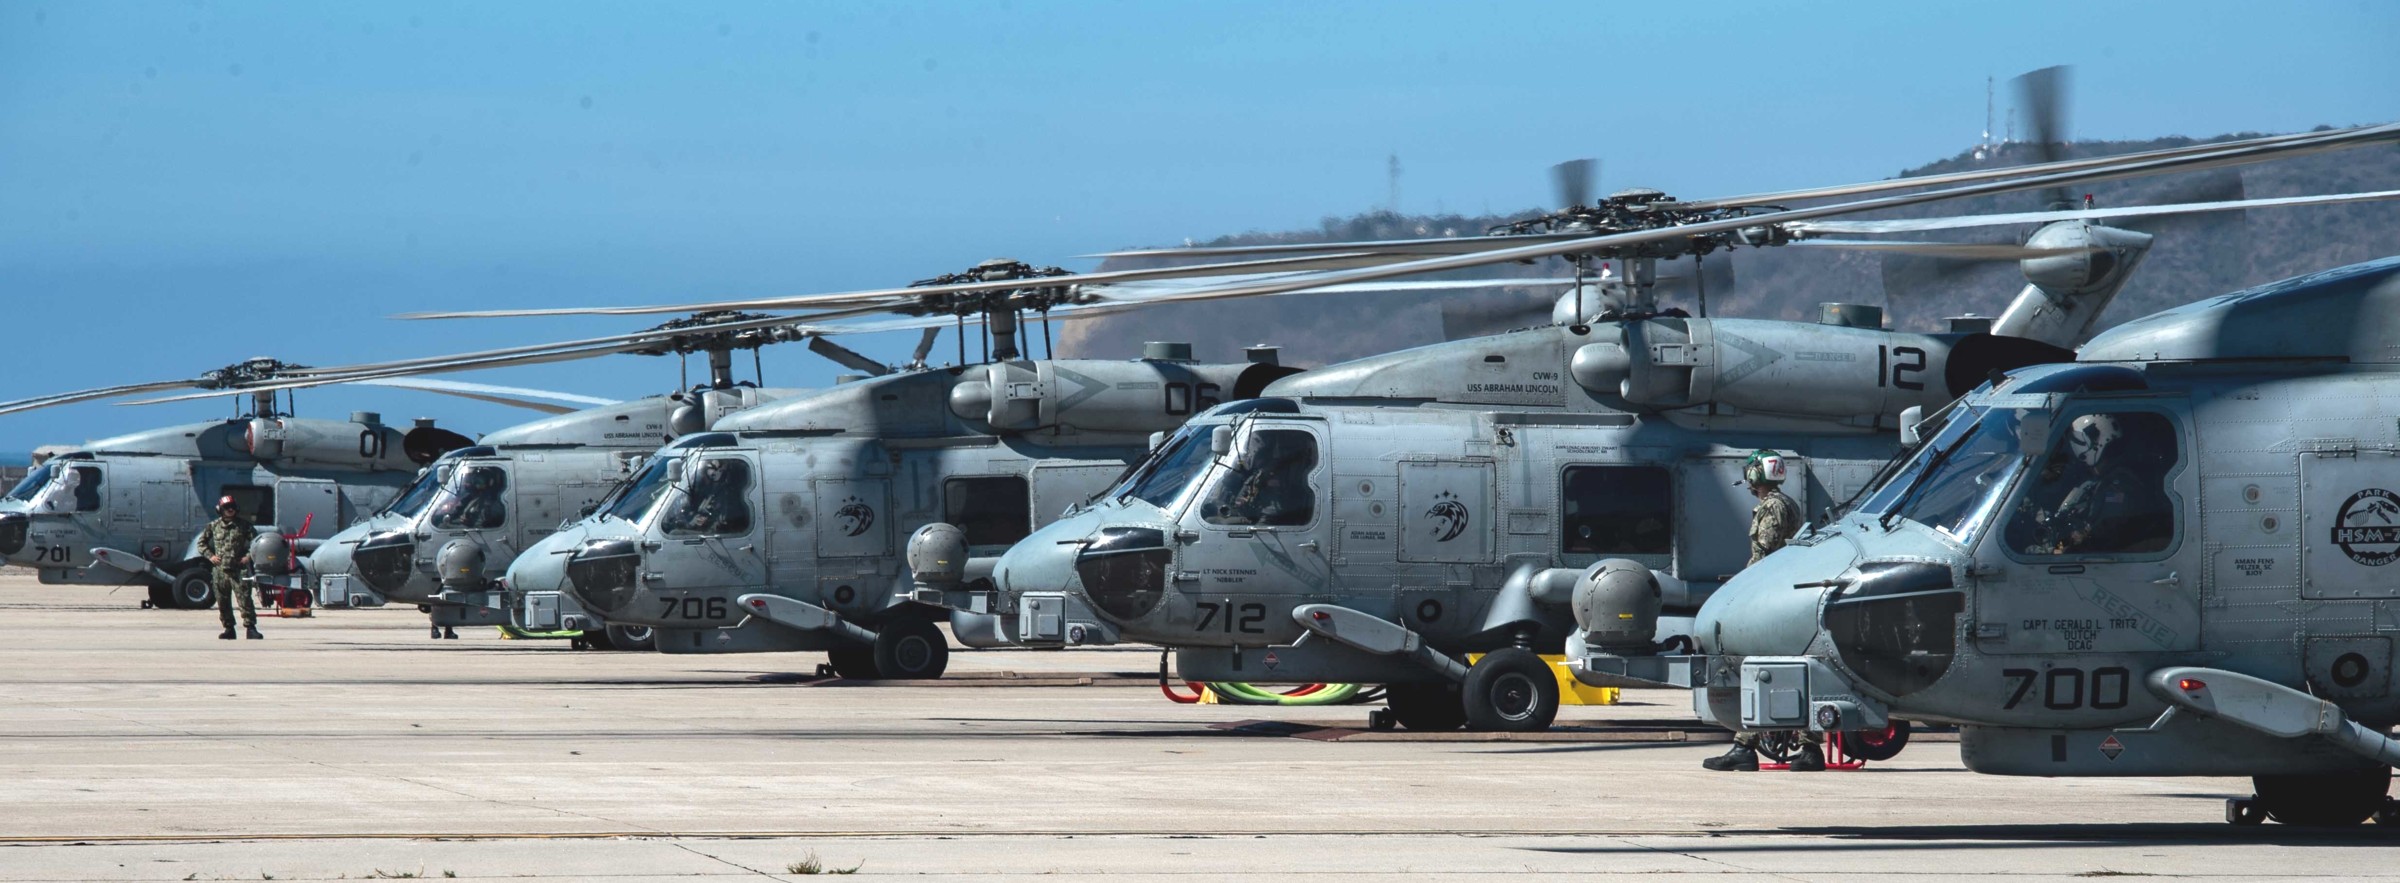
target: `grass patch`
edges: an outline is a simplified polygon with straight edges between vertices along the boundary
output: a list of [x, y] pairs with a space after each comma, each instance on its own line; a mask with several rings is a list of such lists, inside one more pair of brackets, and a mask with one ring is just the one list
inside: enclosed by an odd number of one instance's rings
[[827, 868], [816, 852], [812, 851], [801, 860], [787, 865], [787, 872], [794, 875], [854, 875], [863, 867], [863, 863], [846, 868]]

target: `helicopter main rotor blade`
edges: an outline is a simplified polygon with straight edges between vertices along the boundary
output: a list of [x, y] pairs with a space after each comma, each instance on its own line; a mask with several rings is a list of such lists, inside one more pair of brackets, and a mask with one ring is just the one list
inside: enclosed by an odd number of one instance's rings
[[[1786, 228], [1799, 233], [1880, 234], [1955, 229], [1976, 227], [2038, 224], [2061, 220], [2086, 220], [2177, 215], [2288, 206], [2340, 204], [2400, 199], [2400, 190], [2144, 206], [2132, 206], [2005, 214], [1906, 219], [1847, 221], [1807, 221], [1785, 224]], [[1800, 244], [1820, 240], [1802, 240]]]
[[[87, 401], [173, 389], [197, 387], [200, 382], [193, 380], [176, 380], [123, 385], [47, 395], [0, 403], [0, 415], [9, 414]], [[210, 393], [214, 395], [228, 394], [231, 390]]]
[[[410, 389], [529, 409], [551, 414], [564, 414], [587, 407], [616, 404], [617, 400], [530, 388], [424, 378], [388, 378], [357, 381], [361, 385]], [[543, 399], [574, 403], [561, 404]]]
[[1181, 278], [1246, 274], [1267, 271], [1293, 272], [1367, 266], [1410, 259], [1414, 255], [1372, 253], [1351, 246], [1338, 253], [1253, 261], [1095, 272], [1046, 277], [1038, 277], [697, 303], [622, 307], [583, 307], [402, 313], [396, 319], [435, 319], [581, 315], [629, 315], [737, 310], [799, 310], [824, 307], [846, 307], [868, 312], [886, 312], [912, 306], [928, 295], [1064, 287]]
[[471, 361], [597, 347], [613, 347], [606, 352], [627, 352], [672, 345], [678, 338], [789, 326], [805, 331], [806, 317], [773, 316], [670, 329], [651, 329], [584, 339], [508, 347], [482, 351], [342, 366], [295, 369], [289, 373], [296, 377], [308, 377], [431, 367], [461, 361]]
[[912, 353], [910, 366], [923, 366], [937, 340], [941, 329], [937, 326], [924, 328], [920, 340]]
[[[2355, 127], [2350, 129], [2290, 134], [2076, 160], [2068, 160], [1947, 174], [1729, 198], [1675, 203], [1678, 209], [1710, 210], [1942, 186], [2090, 169], [2125, 163], [2177, 158], [2229, 149], [2282, 145], [2330, 135], [2361, 131], [2374, 127]], [[1243, 255], [1295, 255], [1347, 250], [1369, 250], [1383, 253], [1462, 254], [1543, 242], [1584, 238], [1577, 233], [1504, 236], [1478, 236], [1351, 242], [1138, 249], [1105, 252], [1085, 257], [1225, 257]]]
[[[1063, 321], [1101, 317], [1186, 300], [1185, 292], [1206, 294], [1214, 289], [1205, 283], [1189, 282], [1174, 286], [1162, 282], [1146, 290], [1128, 286], [1111, 287], [1108, 301], [1059, 307], [1046, 314], [1047, 321]], [[1389, 281], [1342, 285], [1327, 285], [1284, 292], [1278, 294], [1405, 292], [1529, 286], [1566, 286], [1575, 283], [1571, 278], [1514, 277], [1486, 279]], [[877, 333], [906, 330], [936, 330], [950, 327], [961, 319], [953, 316], [926, 316], [874, 321], [835, 323], [811, 327], [813, 333], [828, 335]], [[969, 326], [984, 321], [980, 316], [967, 316], [962, 320]]]
[[234, 393], [295, 389], [442, 373], [568, 361], [638, 351], [644, 348], [641, 343], [620, 343], [569, 350], [467, 359], [434, 364], [372, 370], [343, 374], [325, 374], [298, 376], [261, 383], [246, 384], [235, 388], [120, 402], [122, 406], [151, 405], [206, 398]]
[[1882, 253], [1907, 254], [1975, 261], [2003, 261], [2066, 255], [2092, 251], [2091, 247], [2065, 247], [2043, 248], [2003, 243], [1919, 242], [1895, 240], [1802, 239], [1786, 244], [1792, 246], [1829, 248]]
[[874, 376], [881, 376], [893, 372], [891, 367], [855, 351], [840, 345], [821, 335], [810, 336], [807, 346], [811, 351], [842, 366]]
[[1211, 286], [1178, 298], [1185, 300], [1218, 299], [1288, 293], [1307, 288], [1382, 280], [1492, 264], [1663, 243], [1692, 237], [1967, 197], [2034, 190], [2054, 186], [2088, 183], [2165, 172], [2219, 167], [2400, 139], [2400, 123], [2321, 133], [2319, 137], [2116, 164], [2026, 178], [1996, 181], [1798, 209], [1792, 209], [1454, 256], [1438, 257], [1352, 270], [1299, 274], [1276, 280]]
[[1563, 162], [1551, 167], [1557, 202], [1554, 208], [1581, 206], [1590, 201], [1596, 179], [1597, 160], [1592, 158], [1580, 158]]
[[2224, 149], [2283, 145], [2329, 135], [2356, 133], [2380, 127], [2373, 125], [2198, 144], [2125, 154], [1912, 177], [1685, 202], [1678, 205], [1695, 211], [1783, 204], [1829, 198], [1857, 196], [1911, 188], [1938, 187], [2003, 179], [2084, 170], [2122, 162], [2177, 158]]
[[1205, 257], [1367, 251], [1379, 254], [1423, 256], [1471, 253], [1525, 245], [1582, 238], [1589, 234], [1560, 233], [1490, 236], [1466, 236], [1403, 240], [1192, 247], [1124, 250], [1080, 256], [1100, 258], [1154, 258]]

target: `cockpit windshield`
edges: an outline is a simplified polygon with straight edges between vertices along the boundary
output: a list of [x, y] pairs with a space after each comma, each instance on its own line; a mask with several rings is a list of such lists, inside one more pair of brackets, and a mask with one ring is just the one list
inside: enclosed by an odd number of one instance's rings
[[411, 484], [385, 508], [384, 513], [405, 517], [413, 517], [423, 510], [433, 499], [454, 468], [453, 463], [443, 463], [419, 474], [415, 481]]
[[1156, 450], [1108, 495], [1112, 498], [1132, 497], [1156, 506], [1169, 507], [1208, 465], [1213, 457], [1208, 435], [1214, 428], [1186, 425]]
[[1937, 529], [1964, 543], [1985, 522], [2025, 460], [2019, 448], [2018, 429], [2024, 412], [2005, 408], [1965, 409], [1948, 421], [1931, 441], [1921, 446], [1908, 466], [1896, 473], [1859, 508], [1862, 512], [1884, 518], [1906, 518]]
[[501, 527], [506, 521], [505, 493], [507, 489], [507, 476], [504, 468], [484, 462], [453, 469], [451, 478], [443, 483], [431, 519], [434, 527], [445, 529], [491, 529]]
[[31, 501], [40, 490], [52, 481], [55, 473], [53, 464], [46, 463], [33, 470], [1, 499], [20, 501]]
[[680, 462], [679, 457], [664, 456], [653, 459], [643, 470], [612, 496], [610, 501], [601, 511], [603, 515], [638, 522], [667, 497], [672, 484], [669, 478], [669, 463]]

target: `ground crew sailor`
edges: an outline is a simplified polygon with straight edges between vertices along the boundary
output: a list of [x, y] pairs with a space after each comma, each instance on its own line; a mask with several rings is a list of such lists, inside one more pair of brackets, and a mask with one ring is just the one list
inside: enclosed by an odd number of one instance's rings
[[256, 626], [256, 615], [250, 590], [242, 581], [240, 568], [248, 563], [249, 550], [257, 532], [239, 513], [239, 508], [234, 498], [229, 495], [220, 499], [218, 506], [219, 517], [204, 529], [199, 540], [199, 552], [211, 563], [214, 589], [223, 630], [219, 637], [225, 640], [235, 640], [234, 600], [238, 597], [242, 624], [250, 639], [264, 638]]
[[[1783, 458], [1772, 450], [1757, 450], [1744, 464], [1744, 482], [1758, 502], [1754, 508], [1749, 535], [1750, 555], [1748, 565], [1754, 565], [1786, 544], [1799, 531], [1803, 521], [1799, 504], [1779, 489], [1788, 474]], [[1703, 761], [1704, 768], [1714, 771], [1754, 771], [1758, 769], [1757, 744], [1762, 732], [1736, 732], [1733, 748], [1723, 755]], [[1817, 771], [1825, 768], [1822, 751], [1815, 742], [1804, 739], [1798, 753], [1790, 762], [1789, 769], [1796, 771]]]

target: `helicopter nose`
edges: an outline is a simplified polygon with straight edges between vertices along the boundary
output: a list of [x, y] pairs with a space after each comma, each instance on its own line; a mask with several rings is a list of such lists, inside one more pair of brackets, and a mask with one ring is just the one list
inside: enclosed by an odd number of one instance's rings
[[0, 513], [0, 556], [13, 556], [24, 549], [28, 540], [31, 517], [21, 512]]
[[1803, 655], [1818, 632], [1820, 603], [1831, 587], [1830, 581], [1842, 576], [1858, 559], [1858, 548], [1844, 537], [1811, 546], [1789, 546], [1744, 569], [1718, 589], [1703, 606], [1695, 620], [1695, 635], [1705, 653], [1733, 656], [1770, 656]]
[[[1062, 589], [1078, 584], [1099, 614], [1120, 624], [1128, 624], [1154, 612], [1163, 600], [1173, 554], [1166, 542], [1166, 531], [1151, 527], [1106, 527], [1079, 545], [1055, 547], [1073, 554], [1055, 557], [1061, 559], [1041, 573]], [[1059, 565], [1071, 562], [1071, 576]]]
[[413, 568], [415, 542], [411, 535], [402, 531], [387, 531], [371, 535], [361, 542], [351, 554], [351, 570], [370, 587], [387, 596], [399, 593], [405, 588]]
[[581, 603], [604, 616], [622, 613], [632, 604], [638, 589], [637, 581], [642, 559], [640, 548], [632, 538], [611, 538], [588, 539], [567, 556], [546, 556], [553, 559], [564, 557], [563, 574], [566, 587]]

